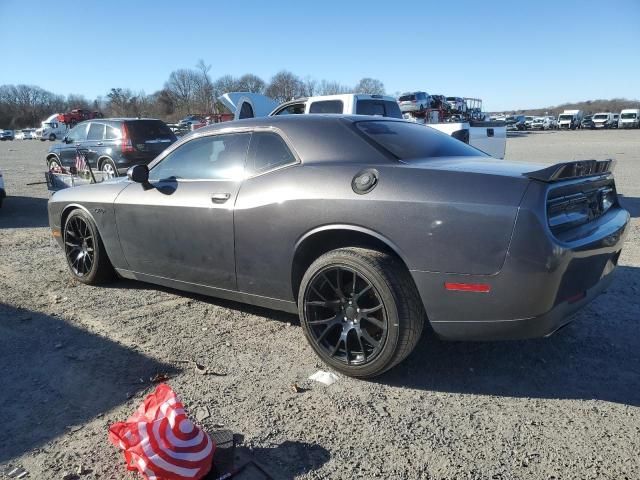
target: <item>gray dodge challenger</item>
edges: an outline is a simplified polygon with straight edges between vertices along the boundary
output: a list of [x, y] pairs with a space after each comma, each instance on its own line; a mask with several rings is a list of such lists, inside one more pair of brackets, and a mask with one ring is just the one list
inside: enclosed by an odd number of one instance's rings
[[439, 338], [454, 340], [522, 339], [549, 335], [568, 323], [570, 315], [593, 299], [610, 283], [627, 231], [630, 214], [619, 205], [610, 161], [575, 161], [548, 166], [496, 160], [462, 142], [422, 125], [378, 117], [329, 115], [294, 115], [228, 122], [200, 129], [172, 145], [148, 165], [132, 166], [126, 177], [63, 190], [52, 196], [48, 208], [51, 229], [65, 253], [71, 275], [82, 283], [99, 284], [118, 276], [299, 314], [306, 338], [319, 357], [336, 370], [355, 377], [377, 376], [402, 361], [416, 346], [426, 321]]

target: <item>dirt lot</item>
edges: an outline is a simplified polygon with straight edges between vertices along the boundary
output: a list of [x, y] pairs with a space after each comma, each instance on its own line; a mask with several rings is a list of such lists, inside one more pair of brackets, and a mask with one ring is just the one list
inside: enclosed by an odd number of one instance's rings
[[[488, 478], [499, 479], [640, 478], [640, 175], [640, 131], [546, 132], [512, 136], [508, 141], [507, 158], [543, 162], [579, 158], [617, 158], [617, 184], [634, 219], [617, 276], [610, 290], [578, 314], [574, 323], [550, 339], [505, 343], [445, 343], [425, 335], [414, 354], [400, 366], [373, 382], [342, 378], [329, 388], [306, 379], [322, 366], [312, 354], [295, 316], [120, 280], [106, 289], [74, 284], [67, 273], [62, 254], [50, 238], [46, 214], [47, 187], [26, 183], [41, 181], [47, 141], [0, 142], [0, 165], [9, 195], [0, 214], [0, 402], [3, 406], [0, 465], [20, 465], [30, 473], [28, 478], [57, 479], [81, 466], [89, 472], [80, 478], [128, 478], [121, 457], [107, 440], [107, 425], [126, 418], [153, 387], [149, 377], [165, 372], [190, 411], [211, 432], [223, 426], [243, 436], [240, 452], [253, 457], [279, 478]], [[221, 375], [203, 376], [179, 360], [197, 360]], [[295, 382], [307, 391], [294, 394], [290, 385]]]

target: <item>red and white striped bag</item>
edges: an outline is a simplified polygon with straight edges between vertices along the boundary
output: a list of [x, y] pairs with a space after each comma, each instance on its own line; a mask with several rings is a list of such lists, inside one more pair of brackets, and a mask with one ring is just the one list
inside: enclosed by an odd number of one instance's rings
[[118, 422], [109, 427], [109, 440], [122, 450], [129, 470], [138, 470], [146, 480], [174, 480], [199, 479], [206, 475], [211, 467], [215, 445], [207, 433], [190, 421], [186, 415], [183, 405], [171, 387], [165, 384], [160, 384], [153, 393], [147, 396], [136, 412], [125, 422]]

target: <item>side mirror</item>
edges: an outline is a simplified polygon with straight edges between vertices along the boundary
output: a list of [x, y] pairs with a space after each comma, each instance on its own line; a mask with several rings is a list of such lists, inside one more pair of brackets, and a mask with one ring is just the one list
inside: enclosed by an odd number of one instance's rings
[[127, 174], [128, 179], [134, 182], [143, 184], [148, 183], [149, 171], [148, 166], [143, 164], [133, 166], [128, 169]]

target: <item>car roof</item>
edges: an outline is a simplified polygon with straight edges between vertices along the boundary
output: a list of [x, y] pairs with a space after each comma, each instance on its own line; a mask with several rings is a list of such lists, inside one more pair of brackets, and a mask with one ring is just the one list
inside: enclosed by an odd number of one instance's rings
[[290, 115], [259, 117], [223, 122], [199, 128], [194, 132], [214, 131], [235, 128], [269, 127], [269, 126], [286, 128], [287, 125], [297, 125], [304, 124], [310, 127], [326, 124], [332, 124], [339, 121], [357, 122], [360, 121], [389, 121], [406, 122], [406, 120], [397, 118], [376, 116], [362, 115], [326, 114], [294, 114]]

